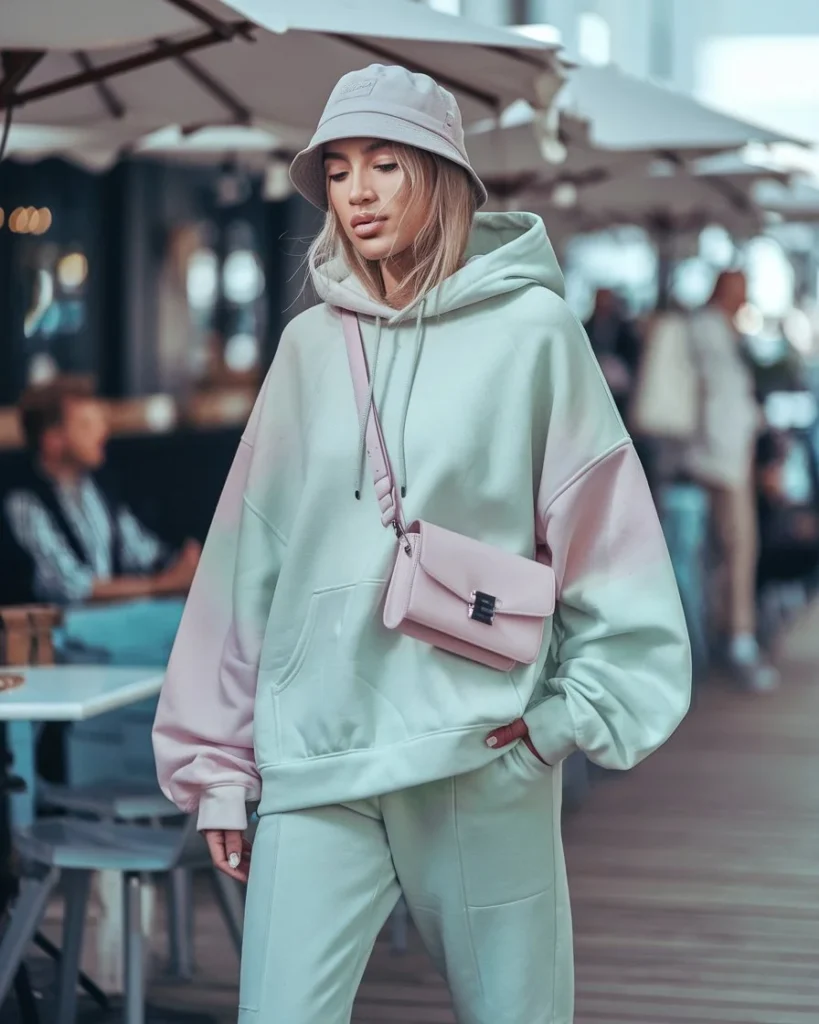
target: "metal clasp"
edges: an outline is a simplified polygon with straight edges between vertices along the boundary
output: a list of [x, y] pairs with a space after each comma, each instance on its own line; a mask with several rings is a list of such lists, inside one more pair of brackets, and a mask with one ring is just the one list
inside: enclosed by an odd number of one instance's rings
[[468, 606], [468, 617], [473, 620], [488, 625], [493, 625], [496, 612], [497, 599], [493, 596], [479, 591], [473, 591], [470, 595], [470, 600]]
[[412, 556], [412, 548], [407, 535], [405, 531], [398, 520], [399, 519], [393, 519], [392, 526], [398, 540], [404, 542], [404, 551], [408, 556]]

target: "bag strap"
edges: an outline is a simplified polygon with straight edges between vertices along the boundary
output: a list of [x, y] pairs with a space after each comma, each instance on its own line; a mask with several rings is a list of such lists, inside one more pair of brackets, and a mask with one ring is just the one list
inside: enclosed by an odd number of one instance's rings
[[[374, 400], [370, 408], [366, 429], [366, 447], [381, 513], [382, 524], [386, 527], [393, 527], [398, 537], [403, 537], [405, 527], [401, 503], [376, 407]], [[351, 375], [360, 422], [365, 415], [370, 383], [369, 372], [358, 317], [349, 311], [341, 310], [341, 317]]]

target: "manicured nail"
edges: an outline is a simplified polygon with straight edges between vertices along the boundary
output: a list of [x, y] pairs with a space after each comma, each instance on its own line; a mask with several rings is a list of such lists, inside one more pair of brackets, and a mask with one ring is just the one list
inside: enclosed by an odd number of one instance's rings
[[490, 735], [486, 740], [486, 745], [491, 748], [496, 747], [498, 743], [498, 739], [495, 735]]
[[239, 853], [234, 852], [229, 855], [228, 860], [229, 866], [234, 870], [238, 868], [241, 860]]

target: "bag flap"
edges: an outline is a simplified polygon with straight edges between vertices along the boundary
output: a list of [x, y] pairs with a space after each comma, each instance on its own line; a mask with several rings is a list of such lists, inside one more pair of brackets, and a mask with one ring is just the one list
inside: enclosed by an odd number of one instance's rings
[[420, 564], [424, 571], [441, 585], [468, 603], [473, 592], [481, 592], [496, 598], [495, 614], [501, 614], [544, 618], [554, 614], [556, 599], [555, 574], [551, 567], [539, 562], [516, 555], [420, 520], [412, 525], [408, 531], [420, 534]]

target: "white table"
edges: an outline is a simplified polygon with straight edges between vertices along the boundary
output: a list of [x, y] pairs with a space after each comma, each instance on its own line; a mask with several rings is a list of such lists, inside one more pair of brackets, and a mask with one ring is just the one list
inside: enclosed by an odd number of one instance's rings
[[8, 667], [5, 671], [24, 674], [26, 682], [22, 686], [0, 693], [0, 722], [9, 723], [7, 730], [7, 744], [12, 755], [14, 773], [26, 781], [27, 792], [12, 797], [10, 810], [13, 826], [23, 827], [33, 822], [36, 798], [35, 747], [35, 723], [83, 720], [133, 704], [156, 695], [161, 688], [163, 676], [154, 669], [107, 666], [59, 665], [44, 667]]
[[[11, 772], [25, 781], [27, 791], [12, 796], [9, 801], [11, 827], [25, 827], [33, 822], [36, 809], [36, 772], [35, 763], [36, 725], [41, 723], [82, 721], [141, 701], [157, 695], [164, 676], [155, 669], [107, 666], [59, 665], [44, 667], [7, 667], [0, 670], [24, 675], [26, 681], [22, 686], [0, 693], [0, 729], [6, 729], [6, 745], [13, 758]], [[97, 956], [109, 976], [97, 979], [113, 992], [121, 989], [119, 946], [120, 942], [121, 894], [118, 875], [105, 872], [98, 883], [102, 909], [98, 938]]]

